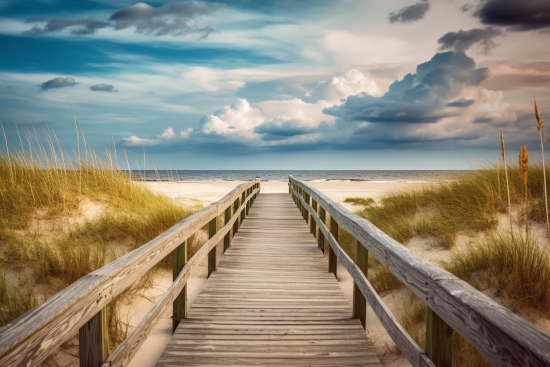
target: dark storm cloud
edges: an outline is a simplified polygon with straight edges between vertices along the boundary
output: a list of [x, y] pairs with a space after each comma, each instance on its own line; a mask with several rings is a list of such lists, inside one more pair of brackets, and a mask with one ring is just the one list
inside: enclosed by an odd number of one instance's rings
[[410, 6], [405, 7], [401, 8], [398, 12], [391, 12], [388, 17], [389, 21], [392, 23], [399, 22], [404, 23], [408, 23], [423, 19], [425, 15], [428, 11], [430, 9], [430, 5], [427, 0], [422, 0], [422, 1]]
[[69, 20], [57, 18], [33, 17], [25, 20], [26, 23], [46, 23], [42, 26], [35, 25], [28, 31], [22, 33], [26, 35], [40, 35], [63, 30], [67, 28], [72, 28], [71, 33], [81, 35], [87, 35], [95, 33], [99, 29], [110, 26], [108, 22], [103, 21], [92, 18]]
[[43, 90], [47, 90], [56, 88], [71, 87], [77, 84], [77, 83], [74, 78], [68, 77], [64, 78], [62, 77], [58, 77], [53, 79], [52, 79], [45, 82], [39, 85], [38, 86]]
[[480, 18], [481, 22], [488, 25], [505, 26], [510, 27], [511, 30], [520, 31], [525, 31], [545, 28], [550, 26], [550, 1], [546, 0], [486, 0], [481, 3], [474, 15]]
[[477, 43], [486, 54], [496, 46], [493, 40], [496, 37], [502, 35], [502, 31], [493, 27], [487, 27], [483, 29], [476, 28], [467, 31], [461, 30], [457, 32], [449, 32], [437, 40], [441, 50], [446, 50], [451, 49], [459, 51], [465, 51]]
[[117, 11], [107, 20], [103, 20], [92, 17], [81, 19], [69, 19], [38, 17], [26, 18], [25, 23], [38, 23], [22, 34], [29, 35], [40, 35], [70, 29], [72, 34], [87, 35], [95, 33], [99, 29], [110, 27], [119, 30], [133, 27], [137, 33], [159, 36], [170, 35], [175, 37], [193, 33], [199, 34], [201, 38], [205, 38], [216, 30], [208, 25], [202, 24], [196, 20], [198, 16], [205, 15], [214, 10], [218, 9], [224, 5], [195, 1], [168, 3], [156, 8], [144, 3], [138, 3]]
[[348, 97], [344, 104], [326, 109], [325, 113], [338, 117], [341, 122], [366, 121], [376, 123], [434, 123], [444, 118], [456, 115], [456, 111], [448, 111], [444, 108], [448, 103], [452, 103], [467, 86], [477, 86], [488, 77], [488, 68], [476, 68], [475, 61], [461, 52], [451, 51], [437, 54], [429, 61], [417, 66], [416, 74], [408, 74], [401, 80], [395, 81], [390, 87], [388, 92], [383, 97], [373, 97], [364, 93]]
[[98, 84], [90, 87], [90, 90], [94, 91], [113, 92], [118, 92], [118, 90], [115, 90], [113, 85], [104, 84], [104, 83], [102, 84]]

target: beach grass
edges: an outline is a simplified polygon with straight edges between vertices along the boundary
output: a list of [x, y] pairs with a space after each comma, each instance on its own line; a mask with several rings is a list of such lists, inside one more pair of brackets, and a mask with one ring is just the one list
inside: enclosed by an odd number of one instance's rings
[[[101, 157], [80, 134], [77, 150], [64, 150], [52, 130], [41, 130], [34, 126], [30, 129], [18, 131], [22, 137], [18, 145], [6, 140], [6, 149], [0, 156], [0, 264], [5, 271], [0, 271], [0, 327], [41, 303], [50, 296], [91, 272], [149, 241], [201, 208], [199, 205], [184, 206], [170, 198], [152, 191], [119, 165], [119, 158], [114, 154], [115, 148], [105, 148]], [[117, 313], [118, 307], [116, 300], [109, 307], [109, 324], [116, 341], [121, 341], [127, 327]], [[135, 294], [153, 285], [154, 268], [127, 291], [123, 296]], [[202, 244], [200, 234], [189, 239], [194, 250]], [[158, 266], [171, 267], [171, 255]], [[124, 152], [124, 160], [129, 168], [129, 163]]]
[[[498, 172], [493, 169], [479, 169], [458, 176], [452, 180], [425, 186], [421, 189], [395, 193], [383, 198], [379, 205], [370, 205], [357, 212], [400, 243], [404, 243], [416, 235], [433, 236], [437, 244], [449, 249], [455, 245], [457, 237], [460, 233], [472, 234], [494, 230], [498, 224], [497, 213], [508, 213], [508, 208], [504, 172]], [[527, 184], [527, 192], [529, 199], [529, 210], [520, 209], [518, 220], [525, 224], [526, 214], [530, 220], [545, 221], [544, 194], [544, 182], [542, 166], [533, 164], [528, 167], [529, 180]], [[512, 204], [517, 206], [524, 201], [525, 193], [523, 175], [519, 167], [508, 165], [508, 171]]]

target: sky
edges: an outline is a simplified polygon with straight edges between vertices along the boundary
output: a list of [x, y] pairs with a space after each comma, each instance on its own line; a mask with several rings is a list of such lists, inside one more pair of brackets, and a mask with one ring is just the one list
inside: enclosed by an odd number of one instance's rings
[[73, 115], [81, 126], [88, 142], [98, 149], [105, 147], [129, 154], [133, 169], [145, 159], [148, 168], [211, 169], [465, 169], [490, 164], [500, 152], [500, 131], [502, 127], [511, 161], [520, 143], [537, 152], [540, 144], [532, 103], [536, 96], [543, 120], [550, 120], [550, 0], [281, 0], [169, 1], [141, 2], [122, 0], [0, 0], [0, 119], [10, 142], [18, 141], [17, 128], [30, 126], [29, 118], [41, 130], [51, 126], [67, 150], [77, 146]]

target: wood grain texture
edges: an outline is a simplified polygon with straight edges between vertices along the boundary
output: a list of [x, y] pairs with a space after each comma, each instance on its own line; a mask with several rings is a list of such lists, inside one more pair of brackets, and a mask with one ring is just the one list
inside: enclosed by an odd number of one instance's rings
[[491, 362], [498, 366], [550, 366], [550, 336], [483, 294], [465, 282], [434, 264], [422, 259], [387, 235], [368, 221], [350, 212], [318, 191], [289, 176], [291, 182], [310, 195], [347, 231], [381, 262], [407, 287], [421, 299], [448, 324], [466, 339]]
[[[240, 213], [245, 210], [245, 205], [241, 205], [227, 224], [213, 235], [197, 252], [185, 265], [176, 279], [160, 299], [146, 315], [136, 328], [119, 346], [107, 360], [103, 367], [111, 367], [126, 366], [130, 361], [155, 325], [168, 305], [173, 302], [186, 283], [191, 271], [210, 253], [229, 231], [235, 221], [239, 220]], [[248, 200], [251, 196], [245, 199]]]
[[74, 336], [81, 327], [113, 299], [169, 254], [184, 241], [213, 218], [218, 216], [245, 190], [253, 185], [255, 180], [240, 185], [219, 201], [179, 222], [168, 230], [139, 248], [123, 256], [102, 268], [87, 275], [15, 320], [0, 328], [0, 366], [33, 366], [37, 365], [65, 342]]
[[109, 353], [108, 346], [109, 344], [107, 318], [106, 309], [102, 309], [102, 310], [81, 327], [79, 331], [79, 362], [80, 367], [100, 367], [108, 357]]
[[433, 362], [436, 367], [452, 367], [453, 363], [453, 337], [454, 331], [434, 312], [429, 307], [427, 308], [426, 323], [426, 353]]
[[289, 195], [285, 194], [261, 194], [256, 200], [240, 230], [233, 239], [232, 245], [220, 260], [217, 270], [209, 279], [189, 310], [189, 318], [181, 322], [159, 361], [157, 366], [206, 365], [237, 365], [241, 366], [258, 365], [292, 366], [297, 365], [381, 366], [359, 321], [351, 318], [351, 309], [334, 277], [326, 272], [326, 260], [318, 249], [316, 242], [302, 216]]
[[[361, 292], [358, 286], [354, 282], [353, 293], [353, 317], [359, 319], [366, 330], [366, 311], [367, 303], [365, 297]], [[355, 239], [355, 263], [359, 268], [363, 274], [367, 277], [368, 267], [368, 252], [365, 247], [361, 245]]]
[[[187, 288], [185, 285], [179, 294], [178, 294], [173, 303], [172, 333], [175, 331], [181, 320], [187, 318]], [[187, 262], [187, 241], [184, 241], [181, 245], [176, 248], [172, 253], [173, 277], [173, 281], [176, 281], [179, 275]]]
[[[414, 367], [427, 366], [435, 367], [431, 361], [424, 352], [412, 339], [402, 327], [378, 295], [362, 271], [341, 248], [332, 234], [317, 215], [312, 214], [313, 220], [317, 221], [320, 230], [324, 235], [341, 263], [348, 271], [354, 282], [364, 296], [385, 329], [395, 343], [409, 361]], [[305, 208], [313, 213], [312, 208]]]

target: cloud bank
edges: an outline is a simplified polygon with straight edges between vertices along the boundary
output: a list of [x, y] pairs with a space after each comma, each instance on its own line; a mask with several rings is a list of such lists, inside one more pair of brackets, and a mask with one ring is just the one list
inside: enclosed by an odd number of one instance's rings
[[392, 148], [446, 149], [451, 146], [487, 147], [489, 137], [500, 126], [510, 126], [520, 129], [528, 113], [520, 108], [504, 103], [504, 93], [484, 88], [490, 77], [488, 68], [477, 66], [474, 60], [461, 51], [447, 51], [435, 55], [428, 61], [417, 65], [415, 73], [411, 73], [392, 83], [386, 93], [380, 95], [379, 87], [366, 75], [356, 70], [350, 70], [319, 83], [307, 92], [315, 102], [307, 102], [299, 98], [275, 101], [269, 100], [252, 104], [244, 98], [201, 118], [196, 129], [175, 133], [170, 129], [152, 139], [144, 139], [134, 136], [123, 139], [122, 144], [130, 148], [148, 145], [163, 149], [179, 150], [197, 148], [235, 152], [319, 149], [369, 149]]
[[109, 19], [103, 20], [92, 17], [80, 19], [69, 19], [38, 17], [26, 18], [25, 23], [40, 23], [33, 26], [30, 30], [23, 32], [24, 35], [41, 35], [68, 30], [73, 34], [80, 35], [90, 35], [101, 29], [110, 28], [121, 30], [132, 28], [138, 33], [157, 36], [169, 35], [175, 37], [191, 34], [198, 34], [200, 38], [205, 38], [216, 30], [208, 25], [200, 23], [198, 18], [222, 7], [220, 4], [197, 1], [188, 1], [177, 3], [168, 3], [155, 8], [145, 3], [138, 3], [119, 10], [112, 14]]

